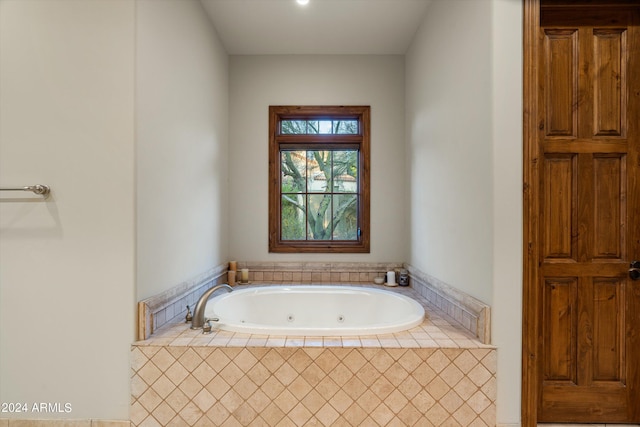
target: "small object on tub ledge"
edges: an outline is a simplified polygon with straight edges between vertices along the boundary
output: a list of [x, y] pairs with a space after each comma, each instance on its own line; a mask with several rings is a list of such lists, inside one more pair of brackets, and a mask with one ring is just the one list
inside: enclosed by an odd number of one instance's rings
[[388, 271], [386, 277], [387, 275], [387, 280], [385, 284], [385, 286], [394, 287], [398, 285], [396, 282], [395, 276], [395, 272], [393, 271]]
[[384, 283], [384, 278], [382, 277], [375, 277], [374, 279], [374, 283], [379, 285]]
[[399, 270], [399, 275], [398, 284], [401, 286], [409, 286], [409, 277], [408, 270], [404, 269]]
[[229, 264], [229, 270], [235, 272], [237, 269], [237, 262], [235, 261], [230, 261]]
[[237, 272], [234, 270], [229, 270], [228, 273], [228, 283], [230, 286], [234, 286], [236, 283], [236, 276]]
[[249, 282], [249, 271], [247, 268], [243, 268], [242, 270], [241, 268], [241, 274], [240, 283], [243, 284], [248, 284]]

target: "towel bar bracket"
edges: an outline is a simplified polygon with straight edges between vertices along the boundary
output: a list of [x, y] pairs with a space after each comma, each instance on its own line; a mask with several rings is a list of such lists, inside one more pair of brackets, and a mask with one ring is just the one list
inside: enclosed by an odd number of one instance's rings
[[50, 192], [50, 187], [46, 185], [37, 184], [35, 185], [22, 187], [8, 188], [0, 188], [0, 191], [29, 191], [35, 193], [33, 194], [41, 195], [46, 197]]

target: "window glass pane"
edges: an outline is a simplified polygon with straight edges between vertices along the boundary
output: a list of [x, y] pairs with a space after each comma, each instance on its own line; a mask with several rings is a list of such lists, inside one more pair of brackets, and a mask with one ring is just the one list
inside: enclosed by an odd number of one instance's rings
[[331, 181], [331, 151], [311, 150], [307, 152], [307, 191], [311, 193], [315, 193], [328, 191], [328, 186]]
[[306, 218], [305, 195], [290, 194], [282, 195], [281, 214], [281, 230], [282, 234], [281, 238], [284, 240], [305, 240]]
[[358, 120], [335, 120], [333, 123], [333, 134], [358, 134]]
[[357, 196], [350, 194], [341, 194], [339, 195], [334, 195], [333, 208], [333, 223], [335, 227], [333, 231], [333, 240], [358, 240], [357, 231]]
[[323, 120], [318, 122], [318, 133], [323, 134], [331, 134], [332, 132], [332, 121], [330, 120]]
[[341, 150], [339, 151], [333, 151], [333, 188], [333, 192], [357, 193], [358, 191], [357, 185], [358, 169], [358, 150]]
[[281, 163], [280, 167], [281, 173], [281, 179], [282, 187], [281, 192], [286, 193], [298, 193], [306, 191], [305, 185], [306, 181], [306, 151], [287, 151], [281, 151]]
[[358, 134], [358, 120], [347, 119], [345, 120], [281, 120], [281, 134]]
[[281, 134], [307, 134], [306, 126], [307, 122], [304, 120], [281, 120]]
[[331, 194], [327, 193], [323, 194], [308, 195], [308, 209], [307, 213], [308, 221], [308, 234], [307, 238], [310, 240], [330, 240], [332, 236], [331, 216], [332, 212], [331, 202], [332, 198]]
[[309, 134], [318, 134], [319, 132], [319, 122], [316, 120], [309, 120], [311, 121], [307, 121], [306, 133]]

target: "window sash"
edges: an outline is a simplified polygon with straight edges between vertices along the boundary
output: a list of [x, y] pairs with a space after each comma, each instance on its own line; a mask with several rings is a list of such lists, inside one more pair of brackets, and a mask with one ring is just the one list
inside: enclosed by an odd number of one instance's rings
[[[341, 149], [329, 150], [320, 147], [315, 150], [280, 150], [280, 218], [281, 222], [280, 237], [282, 242], [309, 240], [353, 241], [358, 239], [360, 194], [359, 153], [357, 149], [345, 150]], [[320, 156], [323, 162], [328, 162], [323, 168], [318, 164], [316, 156]], [[312, 208], [315, 201], [319, 201], [316, 209]], [[355, 169], [355, 176], [348, 174]]]

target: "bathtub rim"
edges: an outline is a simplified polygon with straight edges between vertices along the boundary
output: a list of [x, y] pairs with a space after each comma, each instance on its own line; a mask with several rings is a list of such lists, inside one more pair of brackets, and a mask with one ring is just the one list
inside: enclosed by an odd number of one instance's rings
[[333, 290], [368, 292], [390, 296], [408, 302], [419, 314], [408, 320], [395, 324], [382, 323], [377, 326], [364, 329], [360, 327], [356, 328], [344, 328], [340, 329], [319, 327], [307, 329], [266, 326], [250, 323], [242, 325], [219, 322], [212, 322], [213, 328], [223, 331], [255, 335], [298, 337], [349, 337], [382, 335], [403, 332], [421, 325], [427, 317], [427, 313], [423, 304], [411, 296], [397, 291], [396, 288], [392, 289], [373, 287], [374, 285], [311, 284], [253, 284], [249, 285], [242, 285], [242, 289], [235, 285], [233, 292], [217, 295], [209, 300], [204, 314], [207, 318], [208, 307], [212, 307], [215, 303], [237, 296], [237, 292], [247, 293], [259, 291], [260, 289], [271, 290], [287, 289], [298, 290], [305, 289], [319, 290], [326, 288]]

